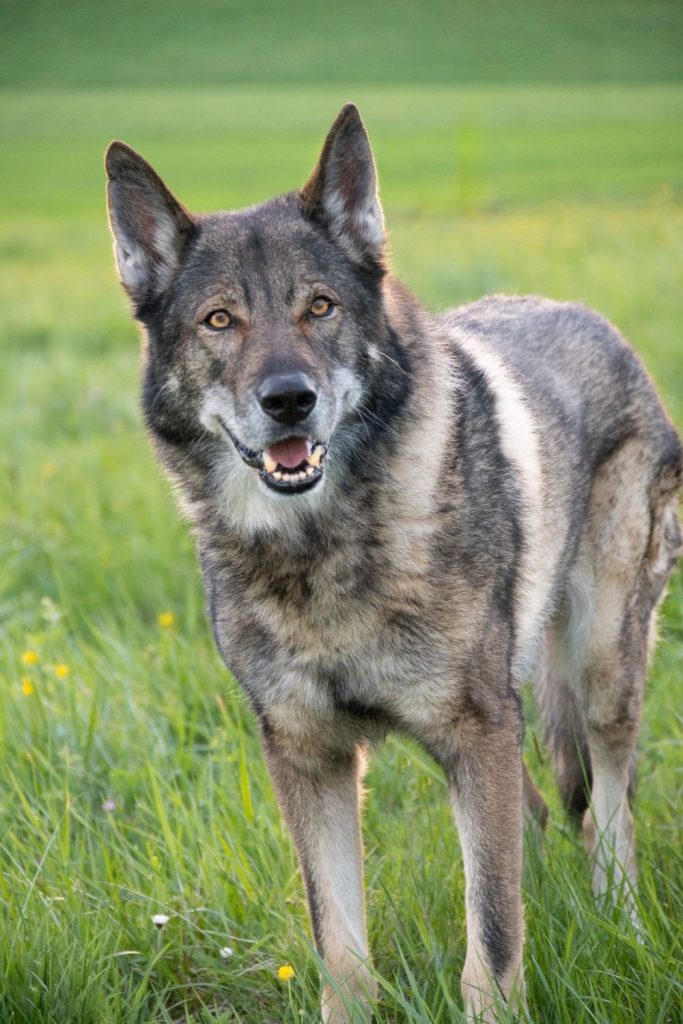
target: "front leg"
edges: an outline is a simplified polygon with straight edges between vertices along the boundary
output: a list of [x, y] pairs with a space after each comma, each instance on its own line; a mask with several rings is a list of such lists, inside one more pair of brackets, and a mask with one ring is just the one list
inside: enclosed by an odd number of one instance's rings
[[462, 979], [462, 989], [468, 1019], [496, 1022], [496, 1004], [522, 1005], [523, 1001], [522, 955], [523, 923], [521, 896], [522, 852], [522, 796], [521, 719], [518, 705], [514, 697], [506, 697], [496, 715], [476, 715], [458, 723], [453, 753], [444, 759], [463, 855], [466, 885], [467, 953]]
[[362, 845], [360, 831], [360, 783], [363, 761], [361, 749], [350, 743], [345, 750], [328, 749], [317, 739], [303, 743], [301, 737], [290, 738], [262, 724], [264, 753], [279, 803], [294, 840], [304, 881], [315, 944], [335, 985], [324, 982], [322, 996], [322, 1017], [325, 1024], [365, 1024], [370, 1021], [374, 984], [369, 968], [363, 887]]

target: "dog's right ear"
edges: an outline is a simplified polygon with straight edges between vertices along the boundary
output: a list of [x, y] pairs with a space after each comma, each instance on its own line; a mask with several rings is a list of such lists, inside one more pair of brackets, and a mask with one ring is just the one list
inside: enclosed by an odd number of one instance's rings
[[179, 264], [185, 246], [197, 229], [192, 217], [172, 195], [158, 175], [142, 157], [124, 143], [114, 140], [106, 151], [105, 164], [108, 178], [107, 193], [110, 225], [114, 239], [115, 258], [122, 284], [138, 310], [166, 288]]

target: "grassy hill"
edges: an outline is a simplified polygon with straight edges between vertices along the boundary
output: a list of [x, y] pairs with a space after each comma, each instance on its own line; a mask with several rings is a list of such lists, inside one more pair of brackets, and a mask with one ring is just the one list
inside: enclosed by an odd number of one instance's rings
[[519, 0], [512, 5], [494, 0], [393, 0], [346, 0], [335, 5], [317, 0], [262, 0], [248, 5], [241, 0], [197, 0], [190, 4], [157, 0], [120, 0], [115, 5], [99, 1], [5, 0], [0, 8], [0, 83], [9, 86], [85, 87], [129, 85], [151, 87], [287, 83], [308, 85], [360, 83], [631, 83], [680, 81], [683, 64], [680, 42], [683, 29], [683, 10], [674, 0]]

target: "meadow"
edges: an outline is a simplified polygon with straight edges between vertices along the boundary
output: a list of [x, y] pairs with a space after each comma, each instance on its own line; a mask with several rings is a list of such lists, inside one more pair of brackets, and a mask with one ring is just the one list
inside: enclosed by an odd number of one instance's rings
[[[284, 6], [272, 4], [271, 21], [231, 2], [233, 63], [222, 65], [216, 31], [188, 43], [190, 5], [171, 4], [158, 43], [149, 5], [123, 4], [121, 20], [96, 5], [39, 3], [3, 5], [0, 15], [0, 310], [0, 510], [0, 1023], [5, 1024], [290, 1024], [316, 1021], [317, 971], [294, 854], [267, 779], [253, 719], [210, 639], [190, 532], [148, 450], [137, 402], [137, 337], [115, 278], [104, 208], [103, 149], [118, 136], [143, 152], [187, 205], [196, 210], [245, 205], [303, 184], [336, 111], [347, 98], [358, 102], [375, 145], [395, 271], [434, 309], [496, 291], [541, 293], [594, 305], [617, 324], [640, 352], [679, 427], [683, 425], [683, 93], [678, 6], [605, 2], [590, 34], [582, 26], [587, 4], [555, 5], [543, 32], [536, 19], [524, 33], [501, 5], [464, 3], [461, 30], [449, 50], [441, 26], [451, 7], [433, 0], [416, 46], [413, 5], [401, 2], [381, 41], [365, 7], [352, 5], [363, 32], [336, 21], [320, 36], [302, 12], [292, 34]], [[595, 908], [580, 838], [561, 812], [529, 699], [525, 747], [528, 763], [552, 810], [544, 853], [529, 846], [525, 882], [529, 1007], [536, 1024], [674, 1024], [681, 1019], [680, 922], [683, 918], [680, 779], [683, 654], [683, 577], [678, 573], [664, 606], [644, 718], [636, 809], [643, 932], [639, 940], [616, 914]], [[364, 829], [370, 938], [381, 992], [376, 1024], [460, 1024], [459, 980], [465, 947], [462, 862], [441, 774], [425, 755], [398, 737], [376, 754], [368, 776]], [[495, 69], [482, 39], [487, 11], [504, 45]], [[264, 37], [270, 41], [256, 63], [246, 60]], [[136, 27], [135, 45], [125, 46], [123, 23]], [[518, 15], [538, 13], [539, 5], [523, 0]], [[290, 982], [277, 978], [283, 964], [295, 968]], [[297, 61], [280, 38], [295, 36]], [[217, 13], [203, 0], [202, 17]]]

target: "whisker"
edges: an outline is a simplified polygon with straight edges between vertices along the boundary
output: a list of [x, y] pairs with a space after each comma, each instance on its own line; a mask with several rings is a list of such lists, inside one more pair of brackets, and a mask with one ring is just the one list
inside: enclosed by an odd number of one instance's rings
[[396, 368], [406, 376], [411, 376], [394, 358], [383, 352], [378, 349], [376, 354], [393, 364]]
[[204, 441], [207, 436], [210, 436], [210, 433], [205, 427], [202, 432], [190, 445], [181, 461], [175, 469], [177, 470], [183, 467], [192, 457], [196, 451]]
[[362, 411], [360, 407], [356, 410], [360, 418], [366, 431], [368, 439], [368, 443], [371, 443], [372, 437], [371, 433]]
[[[388, 423], [375, 413], [368, 409], [366, 405], [361, 408], [365, 414], [373, 421], [386, 430], [392, 433], [398, 439], [400, 436], [399, 432]], [[360, 412], [360, 408], [356, 411]]]

